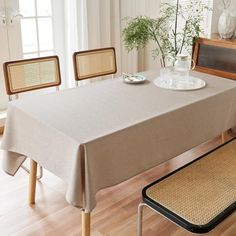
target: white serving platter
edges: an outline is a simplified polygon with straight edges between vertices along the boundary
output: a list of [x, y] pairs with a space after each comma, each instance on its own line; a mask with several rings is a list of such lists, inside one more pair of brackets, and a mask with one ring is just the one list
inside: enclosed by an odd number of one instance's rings
[[206, 86], [206, 82], [203, 80], [202, 79], [190, 76], [188, 79], [184, 79], [180, 78], [179, 80], [178, 78], [172, 79], [166, 79], [159, 77], [158, 78], [154, 80], [154, 84], [158, 87], [166, 89], [175, 90], [186, 91], [193, 90], [197, 90], [205, 87]]

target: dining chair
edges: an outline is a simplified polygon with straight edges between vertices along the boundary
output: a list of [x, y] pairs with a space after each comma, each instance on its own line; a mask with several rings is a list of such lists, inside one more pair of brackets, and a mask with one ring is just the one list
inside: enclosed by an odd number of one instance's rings
[[[58, 56], [47, 56], [49, 57], [44, 57], [28, 59], [21, 60], [15, 61], [8, 61], [3, 64], [3, 68], [5, 80], [5, 85], [6, 91], [9, 97], [9, 101], [19, 98], [19, 94], [22, 93], [34, 90], [42, 89], [52, 87], [56, 87], [56, 90], [59, 90], [59, 86], [61, 83], [60, 65]], [[43, 174], [43, 170], [40, 165], [40, 171], [39, 176], [37, 176], [38, 179], [42, 178]], [[29, 169], [22, 165], [22, 167], [25, 171], [29, 173]]]
[[[218, 76], [222, 78], [236, 80], [236, 69], [235, 65], [236, 61], [236, 41], [232, 40], [224, 40], [220, 39], [218, 35], [213, 34], [211, 38], [198, 38], [194, 43], [192, 53], [192, 58], [196, 66], [194, 70], [200, 72], [204, 73]], [[228, 134], [228, 130], [223, 132], [221, 136], [222, 138], [222, 143], [224, 143], [227, 138]]]
[[229, 79], [236, 80], [236, 69], [235, 65], [236, 61], [236, 41], [232, 40], [225, 40], [219, 39], [216, 35], [211, 38], [198, 38], [195, 42], [193, 46], [193, 50], [192, 57], [195, 63], [195, 70], [204, 73], [215, 75], [220, 77]]
[[74, 72], [76, 84], [78, 87], [78, 81], [108, 75], [114, 75], [117, 71], [116, 59], [115, 48], [113, 47], [109, 47], [107, 48], [102, 48], [90, 50], [75, 52], [73, 55]]

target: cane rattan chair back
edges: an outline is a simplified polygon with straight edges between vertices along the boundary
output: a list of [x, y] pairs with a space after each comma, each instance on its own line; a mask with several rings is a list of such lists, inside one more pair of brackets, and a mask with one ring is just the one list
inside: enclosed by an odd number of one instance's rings
[[[45, 57], [29, 59], [14, 61], [10, 61], [3, 64], [6, 91], [9, 96], [9, 100], [12, 99], [11, 95], [16, 95], [18, 98], [18, 94], [29, 91], [34, 90], [52, 87], [58, 87], [61, 83], [61, 78], [59, 60], [58, 56], [48, 56], [50, 57]], [[43, 175], [43, 169], [40, 165], [40, 172], [36, 179], [41, 179]], [[29, 169], [22, 164], [22, 168], [29, 173]]]
[[114, 74], [117, 72], [116, 59], [115, 50], [112, 46], [108, 48], [104, 48], [91, 50], [76, 52], [73, 55], [74, 68], [75, 78], [76, 81], [83, 80], [96, 77], [107, 75]]
[[12, 95], [33, 90], [51, 87], [54, 86], [58, 86], [61, 84], [61, 80], [59, 60], [58, 56], [48, 56], [50, 57], [45, 57], [29, 59], [22, 60], [16, 61], [10, 61], [3, 64], [4, 74], [5, 79], [6, 91], [8, 95]]

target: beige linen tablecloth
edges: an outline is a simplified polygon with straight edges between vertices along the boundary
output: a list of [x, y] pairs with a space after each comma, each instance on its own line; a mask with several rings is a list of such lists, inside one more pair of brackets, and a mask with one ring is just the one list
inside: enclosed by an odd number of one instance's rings
[[125, 84], [119, 79], [111, 79], [94, 83], [81, 87], [50, 94], [36, 96], [32, 98], [23, 98], [9, 103], [6, 125], [2, 145], [2, 149], [6, 150], [3, 165], [3, 169], [8, 173], [14, 175], [24, 158], [19, 155], [29, 157], [36, 161], [42, 166], [64, 180], [68, 186], [66, 194], [67, 202], [90, 211], [94, 208], [96, 203], [95, 198], [96, 193], [99, 189], [116, 184], [165, 161], [207, 140], [236, 125], [236, 82], [204, 74], [194, 73], [197, 77], [204, 78], [207, 83], [207, 87], [200, 90], [184, 92], [167, 90], [156, 87], [152, 80], [158, 76], [158, 72], [154, 71], [143, 73], [148, 79], [147, 83], [136, 85]]

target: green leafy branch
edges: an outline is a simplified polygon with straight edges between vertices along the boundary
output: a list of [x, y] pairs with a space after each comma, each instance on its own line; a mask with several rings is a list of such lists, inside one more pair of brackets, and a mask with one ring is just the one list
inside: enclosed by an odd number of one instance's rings
[[145, 16], [140, 16], [133, 18], [127, 18], [127, 24], [123, 31], [124, 43], [128, 51], [135, 49], [137, 50], [146, 46], [149, 41], [154, 41], [157, 47], [153, 49], [153, 57], [155, 58], [160, 55], [165, 66], [166, 58], [170, 57], [175, 58], [177, 54], [181, 53], [185, 50], [191, 52], [193, 41], [194, 38], [198, 38], [202, 32], [201, 25], [206, 15], [211, 9], [204, 4], [202, 0], [192, 0], [186, 5], [182, 6], [179, 2], [179, 0], [176, 1], [178, 2], [174, 5], [165, 3], [161, 5], [161, 14], [159, 18], [155, 19]]

